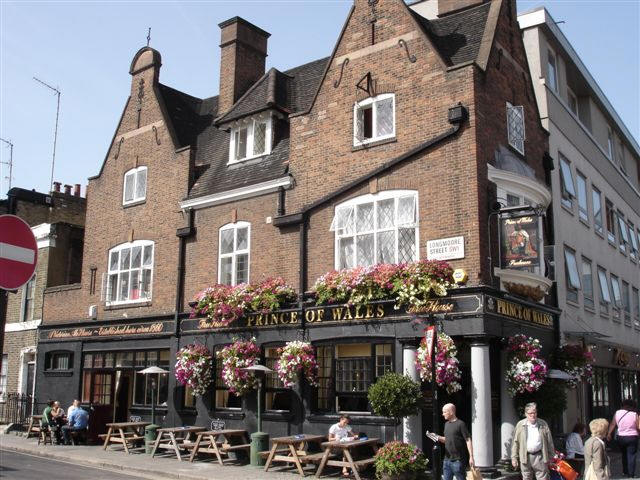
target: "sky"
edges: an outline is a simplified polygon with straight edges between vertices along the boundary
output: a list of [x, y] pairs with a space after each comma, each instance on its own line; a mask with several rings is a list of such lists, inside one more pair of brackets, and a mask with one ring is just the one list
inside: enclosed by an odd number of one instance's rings
[[[282, 70], [330, 55], [353, 0], [151, 1], [0, 1], [0, 137], [13, 143], [13, 165], [12, 186], [47, 192], [50, 187], [57, 93], [35, 81], [33, 76], [61, 91], [54, 179], [64, 184], [82, 184], [83, 196], [88, 177], [98, 174], [129, 93], [131, 77], [128, 72], [132, 58], [146, 44], [147, 30], [151, 26], [151, 45], [163, 55], [160, 82], [199, 98], [214, 96], [218, 93], [220, 22], [237, 15], [270, 32], [267, 66]], [[523, 12], [539, 6], [547, 8], [573, 46], [636, 140], [640, 139], [640, 0], [563, 0], [547, 1], [519, 0], [518, 11]], [[7, 197], [10, 148], [0, 141], [0, 198]]]

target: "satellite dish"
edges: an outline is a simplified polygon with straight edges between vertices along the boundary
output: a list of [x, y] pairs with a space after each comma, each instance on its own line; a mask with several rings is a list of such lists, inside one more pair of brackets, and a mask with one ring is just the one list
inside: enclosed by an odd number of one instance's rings
[[156, 366], [151, 366], [140, 371], [139, 373], [146, 374], [162, 374], [169, 373], [169, 371], [168, 371]]

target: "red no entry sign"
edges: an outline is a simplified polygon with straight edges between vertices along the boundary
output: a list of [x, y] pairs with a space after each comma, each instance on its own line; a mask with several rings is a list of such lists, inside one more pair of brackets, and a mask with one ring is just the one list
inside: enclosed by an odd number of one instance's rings
[[29, 225], [25, 221], [14, 215], [0, 215], [0, 288], [7, 290], [17, 289], [27, 283], [31, 278], [36, 268], [38, 248], [36, 240]]

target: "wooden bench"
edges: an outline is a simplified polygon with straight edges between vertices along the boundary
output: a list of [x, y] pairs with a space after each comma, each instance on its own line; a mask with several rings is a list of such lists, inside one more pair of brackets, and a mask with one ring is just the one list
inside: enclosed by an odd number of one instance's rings
[[221, 450], [225, 451], [246, 450], [250, 450], [251, 444], [228, 445], [226, 445], [222, 444], [224, 445], [221, 446]]
[[39, 437], [41, 430], [41, 423], [42, 415], [32, 415], [30, 420], [28, 429], [26, 434], [26, 438], [30, 438], [32, 436]]
[[[264, 458], [267, 459], [271, 452], [272, 451], [268, 450], [266, 451], [259, 452], [259, 455]], [[278, 449], [276, 450], [276, 454], [287, 454], [289, 453], [289, 449], [287, 448], [285, 449]]]

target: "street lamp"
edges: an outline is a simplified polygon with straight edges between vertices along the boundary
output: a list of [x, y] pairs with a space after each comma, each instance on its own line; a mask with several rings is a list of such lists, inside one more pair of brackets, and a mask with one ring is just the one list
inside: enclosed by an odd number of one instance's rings
[[248, 367], [242, 369], [244, 370], [255, 373], [258, 381], [257, 400], [257, 431], [251, 434], [250, 463], [253, 466], [260, 466], [263, 464], [263, 460], [259, 453], [268, 450], [269, 434], [262, 431], [262, 418], [261, 414], [262, 406], [262, 389], [263, 377], [268, 373], [273, 373], [273, 370], [265, 366], [256, 363], [255, 365]]

